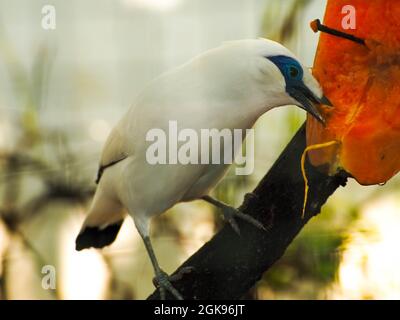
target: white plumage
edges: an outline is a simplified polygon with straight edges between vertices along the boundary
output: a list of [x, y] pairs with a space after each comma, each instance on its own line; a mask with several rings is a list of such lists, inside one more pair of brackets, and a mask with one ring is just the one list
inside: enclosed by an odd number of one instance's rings
[[[144, 239], [155, 269], [157, 279], [161, 288], [171, 291], [176, 297], [180, 298], [179, 293], [175, 291], [159, 267], [152, 250], [149, 238], [149, 226], [150, 218], [162, 213], [179, 202], [202, 198], [207, 195], [223, 176], [229, 166], [223, 164], [184, 165], [180, 164], [152, 165], [146, 161], [146, 150], [150, 144], [146, 140], [146, 133], [153, 128], [159, 128], [168, 132], [169, 121], [176, 121], [179, 129], [190, 128], [199, 131], [206, 128], [227, 129], [250, 129], [262, 114], [275, 107], [293, 104], [306, 108], [310, 107], [288, 93], [288, 80], [276, 63], [271, 62], [267, 57], [282, 56], [298, 61], [290, 51], [278, 43], [263, 39], [228, 42], [193, 59], [187, 63], [158, 77], [146, 86], [133, 105], [113, 129], [105, 145], [101, 158], [100, 167], [104, 167], [93, 201], [77, 241], [77, 249], [106, 246], [115, 239], [122, 221], [127, 214], [132, 217], [139, 232]], [[302, 82], [314, 96], [307, 100], [325, 101], [320, 86], [308, 71], [303, 73]]]

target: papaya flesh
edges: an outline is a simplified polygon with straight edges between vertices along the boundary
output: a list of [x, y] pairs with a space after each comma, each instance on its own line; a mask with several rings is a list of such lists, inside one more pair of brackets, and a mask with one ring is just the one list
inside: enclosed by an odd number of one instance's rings
[[[321, 106], [322, 112], [326, 119], [325, 127], [308, 115], [307, 121], [307, 146], [333, 141], [338, 143], [322, 149], [309, 151], [310, 163], [331, 175], [340, 170], [345, 170], [361, 184], [366, 185], [384, 183], [396, 174], [400, 169], [400, 1], [386, 0], [328, 0], [324, 21], [324, 25], [337, 30], [348, 33], [365, 40], [365, 45], [321, 32], [313, 69], [313, 74], [320, 83], [325, 94], [333, 104], [333, 108]], [[352, 5], [356, 11], [356, 30], [343, 30], [342, 23], [344, 16], [341, 9], [346, 5]]]

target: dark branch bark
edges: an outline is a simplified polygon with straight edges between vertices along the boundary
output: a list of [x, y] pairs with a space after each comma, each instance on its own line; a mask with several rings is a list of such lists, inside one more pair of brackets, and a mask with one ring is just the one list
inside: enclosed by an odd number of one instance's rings
[[[186, 266], [193, 266], [195, 270], [174, 283], [175, 288], [179, 290], [186, 299], [237, 299], [243, 296], [282, 255], [294, 238], [311, 218], [320, 212], [321, 207], [340, 185], [345, 185], [347, 179], [345, 173], [341, 173], [333, 177], [329, 177], [319, 172], [307, 163], [307, 174], [310, 186], [309, 197], [305, 218], [301, 219], [304, 193], [304, 183], [301, 172], [300, 162], [302, 153], [305, 148], [305, 126], [303, 126], [289, 144], [270, 170], [251, 194], [247, 195], [239, 210], [254, 217], [268, 227], [269, 232], [264, 232], [245, 222], [238, 221], [241, 232], [241, 237], [234, 233], [228, 224], [208, 242], [187, 260], [179, 269]], [[158, 290], [147, 299], [159, 299]]]

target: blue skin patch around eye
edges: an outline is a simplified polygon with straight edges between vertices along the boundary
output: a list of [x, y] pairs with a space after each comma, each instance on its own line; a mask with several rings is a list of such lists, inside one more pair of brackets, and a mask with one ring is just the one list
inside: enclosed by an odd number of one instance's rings
[[303, 80], [304, 72], [302, 67], [298, 61], [290, 57], [282, 55], [278, 55], [274, 56], [265, 57], [277, 66], [284, 77], [286, 84], [285, 90], [291, 97], [299, 103], [298, 106], [302, 108], [308, 112], [316, 118], [320, 122], [325, 123], [323, 118], [314, 104], [320, 104], [331, 105], [328, 99], [324, 96], [322, 98], [316, 97], [312, 91], [304, 84]]
[[266, 57], [277, 66], [281, 72], [285, 79], [287, 91], [291, 87], [304, 85], [302, 80], [304, 75], [303, 70], [299, 62], [294, 59], [290, 57], [281, 55]]

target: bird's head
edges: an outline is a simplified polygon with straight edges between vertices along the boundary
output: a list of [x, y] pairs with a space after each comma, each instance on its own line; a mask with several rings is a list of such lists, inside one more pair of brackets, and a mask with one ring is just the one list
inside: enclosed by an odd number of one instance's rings
[[278, 68], [285, 82], [284, 87], [285, 93], [292, 99], [294, 104], [302, 108], [308, 112], [320, 122], [324, 123], [324, 119], [318, 109], [318, 105], [323, 104], [323, 105], [332, 106], [331, 102], [325, 97], [319, 84], [309, 71], [304, 69], [297, 59], [284, 55], [273, 55], [266, 58], [270, 61]]
[[265, 101], [267, 102], [269, 108], [286, 105], [296, 105], [308, 112], [319, 121], [324, 123], [324, 119], [317, 107], [321, 104], [331, 106], [330, 101], [325, 97], [319, 84], [307, 68], [302, 65], [292, 52], [277, 42], [265, 39], [259, 39], [255, 40], [246, 40], [239, 45], [244, 49], [244, 54], [252, 61], [250, 69], [250, 78], [253, 79], [253, 86], [257, 86], [259, 92], [263, 92]]

